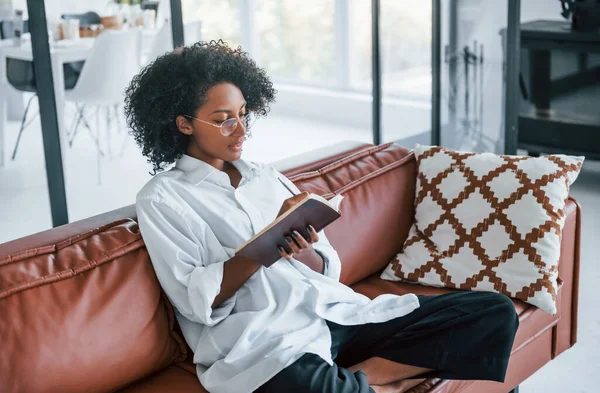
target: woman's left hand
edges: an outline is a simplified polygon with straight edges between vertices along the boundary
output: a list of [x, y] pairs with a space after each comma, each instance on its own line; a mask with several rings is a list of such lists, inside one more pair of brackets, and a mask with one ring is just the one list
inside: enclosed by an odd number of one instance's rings
[[281, 256], [289, 261], [293, 257], [297, 259], [308, 252], [316, 253], [311, 245], [319, 240], [318, 235], [314, 229], [310, 224], [307, 228], [310, 238], [306, 239], [297, 231], [292, 232], [291, 236], [286, 236], [284, 240], [288, 246], [291, 250], [291, 252], [286, 251], [286, 249], [280, 246], [278, 248]]
[[315, 250], [311, 245], [319, 240], [318, 234], [310, 224], [307, 229], [310, 236], [308, 240], [303, 238], [297, 231], [293, 231], [292, 236], [287, 236], [285, 240], [292, 252], [287, 252], [283, 247], [279, 246], [278, 248], [281, 256], [289, 261], [293, 258], [301, 262], [313, 270], [319, 273], [323, 273], [324, 269], [324, 262], [320, 255]]

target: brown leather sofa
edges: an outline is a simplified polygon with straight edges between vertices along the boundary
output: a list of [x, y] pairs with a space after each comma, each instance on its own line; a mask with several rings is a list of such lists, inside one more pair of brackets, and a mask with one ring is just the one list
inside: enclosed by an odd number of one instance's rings
[[[101, 393], [117, 391], [121, 393], [205, 392], [197, 379], [188, 348], [177, 327], [171, 306], [160, 289], [136, 222], [135, 206], [124, 208], [13, 241], [0, 246], [0, 391], [4, 393], [71, 392]], [[343, 217], [325, 231], [343, 260], [341, 281], [369, 297], [384, 293], [441, 294], [447, 290], [412, 284], [382, 281], [378, 274], [401, 248], [413, 219], [413, 202], [415, 182], [415, 159], [408, 150], [393, 144], [375, 146], [352, 142], [346, 142], [277, 163], [278, 167], [302, 189], [328, 196], [340, 191], [347, 197], [342, 207]], [[551, 316], [520, 301], [514, 301], [520, 322], [505, 383], [413, 379], [411, 392], [507, 393], [545, 364], [576, 343], [580, 224], [581, 213], [577, 203], [571, 199], [567, 205], [568, 215], [563, 233], [559, 276], [562, 282], [558, 298], [558, 315]]]

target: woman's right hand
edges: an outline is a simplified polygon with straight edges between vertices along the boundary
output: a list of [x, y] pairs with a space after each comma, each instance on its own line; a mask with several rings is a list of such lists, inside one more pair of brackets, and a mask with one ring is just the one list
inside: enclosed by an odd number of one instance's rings
[[299, 194], [285, 200], [282, 205], [277, 215], [277, 217], [278, 217], [285, 213], [285, 212], [304, 199], [309, 196], [309, 192], [303, 192]]

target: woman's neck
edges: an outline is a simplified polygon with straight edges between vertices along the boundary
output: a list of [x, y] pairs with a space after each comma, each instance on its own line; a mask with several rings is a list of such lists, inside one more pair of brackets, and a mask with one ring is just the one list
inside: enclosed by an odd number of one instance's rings
[[232, 187], [237, 188], [241, 180], [241, 174], [237, 168], [230, 162], [219, 159], [212, 157], [208, 157], [204, 154], [198, 154], [198, 152], [194, 152], [190, 149], [186, 154], [190, 156], [205, 162], [215, 168], [225, 173], [229, 176]]
[[227, 167], [226, 161], [209, 155], [192, 147], [187, 150], [186, 154], [197, 159], [202, 161], [217, 169], [221, 171], [225, 171]]

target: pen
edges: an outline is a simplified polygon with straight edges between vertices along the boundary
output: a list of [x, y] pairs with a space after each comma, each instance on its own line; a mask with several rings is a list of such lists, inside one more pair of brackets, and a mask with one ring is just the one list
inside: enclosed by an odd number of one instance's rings
[[292, 195], [296, 196], [297, 194], [285, 184], [285, 183], [279, 176], [278, 179], [282, 184]]

